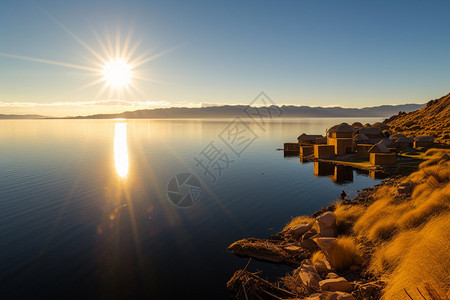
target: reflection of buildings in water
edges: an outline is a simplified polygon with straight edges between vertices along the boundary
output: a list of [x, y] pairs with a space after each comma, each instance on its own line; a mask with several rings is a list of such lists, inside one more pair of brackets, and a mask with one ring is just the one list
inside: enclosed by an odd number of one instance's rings
[[318, 177], [319, 176], [329, 176], [334, 175], [334, 165], [330, 163], [324, 162], [316, 162], [318, 161], [314, 162], [314, 176]]
[[283, 151], [284, 155], [284, 157], [295, 157], [299, 156], [299, 152], [297, 151]]
[[384, 172], [371, 170], [370, 172], [369, 170], [369, 174], [370, 178], [375, 179], [385, 179], [389, 177], [389, 174]]
[[309, 163], [313, 162], [312, 161], [308, 159], [305, 159], [305, 156], [301, 155], [299, 155], [299, 157], [300, 163], [304, 164]]
[[332, 181], [337, 183], [352, 182], [353, 180], [353, 168], [349, 166], [337, 165], [325, 162], [314, 162], [314, 174], [316, 177], [321, 176], [325, 176], [329, 177]]
[[353, 168], [349, 166], [337, 165], [336, 165], [334, 169], [334, 174], [329, 178], [333, 181], [337, 183], [352, 182], [353, 180]]

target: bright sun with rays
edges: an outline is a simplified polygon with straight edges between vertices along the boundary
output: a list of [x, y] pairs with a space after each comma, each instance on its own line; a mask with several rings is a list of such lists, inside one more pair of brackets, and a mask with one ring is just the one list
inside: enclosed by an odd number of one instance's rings
[[126, 87], [130, 84], [132, 77], [133, 77], [132, 66], [125, 61], [126, 60], [117, 60], [109, 61], [104, 67], [102, 72], [103, 78], [110, 87], [118, 89]]

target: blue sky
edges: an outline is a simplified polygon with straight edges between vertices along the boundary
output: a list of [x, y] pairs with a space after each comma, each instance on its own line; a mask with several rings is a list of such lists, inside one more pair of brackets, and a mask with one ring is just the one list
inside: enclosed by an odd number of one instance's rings
[[[276, 103], [283, 104], [358, 107], [386, 104], [421, 103], [448, 93], [450, 62], [450, 27], [448, 21], [450, 2], [446, 1], [191, 1], [36, 1], [2, 1], [0, 14], [0, 113], [46, 112], [50, 115], [64, 115], [77, 109], [81, 113], [120, 111], [146, 107], [175, 106], [197, 106], [203, 103], [247, 104], [261, 91], [265, 91]], [[105, 42], [107, 33], [113, 37], [120, 31], [120, 44], [124, 45], [128, 30], [133, 29], [129, 47], [142, 40], [133, 56], [164, 54], [136, 68], [136, 73], [146, 77], [146, 81], [133, 78], [133, 90], [119, 92], [109, 88], [100, 93], [104, 82], [82, 88], [92, 82], [101, 79], [101, 75], [90, 71], [20, 59], [15, 56], [43, 59], [92, 68], [98, 59], [57, 23], [58, 21], [87, 45], [104, 56], [94, 32]]]

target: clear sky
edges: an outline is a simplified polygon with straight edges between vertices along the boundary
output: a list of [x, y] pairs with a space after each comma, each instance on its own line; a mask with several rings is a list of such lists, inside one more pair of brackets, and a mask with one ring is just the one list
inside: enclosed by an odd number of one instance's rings
[[[202, 103], [248, 104], [261, 91], [265, 91], [277, 104], [359, 107], [387, 104], [422, 103], [450, 92], [450, 28], [448, 20], [450, 9], [450, 1], [194, 1], [105, 1], [87, 0], [68, 1], [46, 0], [40, 1], [19, 0], [0, 2], [0, 113], [37, 113], [51, 115], [68, 115], [110, 112], [164, 106], [198, 106]], [[129, 59], [122, 60], [131, 69], [118, 73], [132, 72], [130, 82], [120, 89], [103, 80], [103, 68], [108, 62], [117, 60], [116, 37], [120, 31], [120, 53], [128, 53], [136, 45], [136, 50]], [[132, 29], [132, 35], [126, 52], [127, 37]], [[111, 36], [111, 50], [107, 43]]]

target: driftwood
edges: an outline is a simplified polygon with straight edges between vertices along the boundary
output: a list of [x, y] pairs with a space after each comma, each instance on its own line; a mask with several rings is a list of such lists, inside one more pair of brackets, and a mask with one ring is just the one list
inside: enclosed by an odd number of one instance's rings
[[299, 266], [302, 260], [310, 257], [311, 253], [309, 250], [302, 248], [296, 243], [285, 242], [281, 240], [248, 238], [246, 239], [240, 240], [230, 245], [228, 248], [233, 254], [245, 257], [249, 257], [264, 261], [287, 264], [293, 266]]
[[227, 283], [227, 288], [233, 292], [233, 297], [236, 299], [248, 300], [283, 299], [292, 298], [296, 296], [296, 295], [265, 280], [259, 277], [258, 274], [261, 272], [252, 273], [244, 269], [236, 271], [232, 277]]

